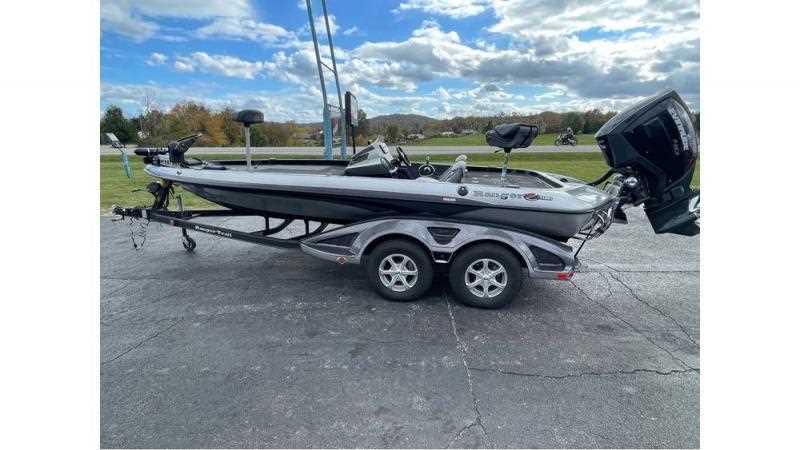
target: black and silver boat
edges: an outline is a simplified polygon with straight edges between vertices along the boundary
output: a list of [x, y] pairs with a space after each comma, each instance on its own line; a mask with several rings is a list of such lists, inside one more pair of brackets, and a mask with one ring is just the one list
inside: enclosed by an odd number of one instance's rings
[[[232, 161], [188, 160], [184, 155], [199, 135], [189, 136], [172, 143], [167, 149], [137, 149], [137, 154], [145, 157], [147, 174], [161, 180], [148, 188], [155, 198], [152, 208], [115, 208], [116, 214], [162, 221], [183, 228], [185, 248], [192, 250], [195, 244], [186, 233], [186, 229], [272, 245], [285, 245], [272, 236], [296, 219], [306, 222], [306, 234], [288, 241], [312, 255], [343, 263], [364, 263], [376, 289], [387, 297], [406, 300], [421, 296], [431, 284], [433, 263], [449, 266], [452, 289], [463, 302], [479, 306], [498, 307], [511, 300], [521, 267], [537, 278], [569, 279], [578, 265], [577, 251], [564, 244], [573, 238], [585, 241], [601, 234], [614, 222], [625, 222], [625, 207], [643, 205], [656, 233], [698, 234], [699, 193], [689, 188], [698, 155], [697, 140], [689, 109], [675, 91], [666, 91], [646, 99], [618, 114], [595, 135], [610, 170], [594, 183], [539, 171], [507, 169], [510, 152], [530, 145], [539, 132], [535, 125], [507, 124], [497, 126], [486, 135], [487, 143], [506, 152], [502, 168], [469, 166], [463, 154], [450, 165], [413, 164], [399, 146], [393, 150], [380, 141], [372, 144], [347, 161], [270, 159], [252, 160], [248, 149], [246, 160]], [[247, 233], [190, 222], [199, 217], [230, 215], [259, 216], [266, 219], [265, 229]], [[173, 184], [228, 209], [210, 211], [167, 211]], [[264, 120], [259, 111], [242, 111], [238, 117], [246, 128]], [[269, 218], [283, 220], [280, 226], [271, 227]], [[320, 223], [315, 230], [308, 228], [310, 220]], [[329, 224], [342, 226], [325, 232]]]

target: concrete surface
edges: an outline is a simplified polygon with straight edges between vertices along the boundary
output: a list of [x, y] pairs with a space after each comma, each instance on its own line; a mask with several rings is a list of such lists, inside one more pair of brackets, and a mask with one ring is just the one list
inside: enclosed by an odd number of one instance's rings
[[[400, 145], [407, 153], [413, 155], [436, 154], [489, 153], [498, 149], [494, 147], [484, 146], [455, 146], [451, 147], [439, 146], [412, 146]], [[255, 147], [251, 149], [254, 154], [260, 155], [275, 154], [310, 155], [323, 155], [323, 147]], [[565, 146], [545, 145], [536, 145], [528, 148], [514, 151], [516, 153], [556, 152], [599, 152], [599, 147], [592, 145]], [[186, 155], [211, 154], [244, 154], [244, 147], [197, 147], [189, 150]], [[118, 154], [118, 150], [101, 144], [99, 152], [103, 155]], [[135, 145], [126, 149], [129, 154], [133, 154], [136, 147]], [[334, 154], [338, 156], [338, 149], [334, 149]], [[357, 147], [358, 150], [365, 147]]]
[[585, 268], [570, 282], [527, 280], [515, 302], [507, 309], [490, 312], [455, 304], [440, 277], [428, 297], [413, 303], [391, 303], [372, 293], [358, 267], [343, 268], [291, 250], [280, 250], [196, 234], [198, 248], [193, 255], [182, 250], [177, 229], [152, 223], [143, 251], [132, 250], [127, 225], [101, 217], [101, 447], [699, 447], [699, 238], [653, 235], [640, 210], [632, 210], [630, 225], [617, 225], [582, 251]]

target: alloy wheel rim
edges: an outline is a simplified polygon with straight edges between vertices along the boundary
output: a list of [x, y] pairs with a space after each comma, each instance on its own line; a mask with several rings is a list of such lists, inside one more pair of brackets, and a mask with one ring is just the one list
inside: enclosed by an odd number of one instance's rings
[[419, 272], [416, 263], [407, 255], [396, 253], [385, 257], [378, 266], [378, 273], [381, 283], [387, 288], [395, 292], [404, 292], [414, 287], [418, 280]]
[[503, 292], [508, 282], [508, 276], [505, 267], [496, 260], [488, 258], [484, 258], [475, 261], [468, 265], [465, 274], [465, 283], [469, 291], [474, 295], [481, 298], [493, 298]]

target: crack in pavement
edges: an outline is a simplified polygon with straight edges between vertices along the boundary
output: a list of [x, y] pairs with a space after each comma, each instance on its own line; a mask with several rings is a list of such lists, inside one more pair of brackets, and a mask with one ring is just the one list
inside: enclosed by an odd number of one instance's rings
[[699, 344], [697, 342], [689, 333], [687, 329], [683, 326], [674, 318], [659, 308], [646, 301], [634, 292], [633, 288], [620, 278], [609, 272], [609, 276], [625, 287], [632, 297], [654, 310], [656, 311], [664, 317], [672, 321], [697, 348], [699, 348]]
[[[646, 274], [652, 273], [657, 274], [696, 274], [700, 273], [700, 270], [626, 270], [614, 269], [613, 271], [617, 273]], [[600, 271], [595, 271], [595, 273], [607, 273]]]
[[139, 347], [145, 343], [172, 329], [178, 324], [184, 321], [186, 317], [182, 317], [175, 320], [172, 324], [141, 340], [127, 349], [110, 359], [101, 362], [101, 366], [112, 362], [116, 360]]
[[[606, 263], [587, 257], [583, 257], [582, 259], [608, 268], [611, 272], [622, 273], [684, 273], [691, 274], [700, 272], [700, 270], [677, 269], [667, 270], [625, 270], [614, 267]], [[605, 271], [599, 270], [587, 270], [585, 271], [581, 270], [578, 272], [587, 273], [605, 273]]]
[[[593, 263], [599, 264], [603, 266], [604, 266], [612, 271], [618, 271], [618, 269], [616, 269], [605, 263], [593, 259], [587, 258], [583, 258]], [[597, 272], [602, 272], [598, 270]]]
[[587, 299], [598, 305], [614, 317], [627, 325], [634, 331], [656, 347], [663, 351], [686, 368], [691, 368], [691, 366], [676, 356], [670, 351], [656, 342], [632, 324], [618, 315], [609, 308], [593, 298], [589, 295], [579, 286], [572, 280], [568, 281]]
[[604, 372], [581, 372], [572, 374], [556, 375], [550, 375], [512, 371], [495, 368], [484, 368], [470, 367], [470, 370], [485, 372], [496, 372], [505, 375], [509, 375], [548, 379], [557, 380], [573, 378], [578, 378], [586, 376], [603, 376], [632, 375], [642, 373], [648, 373], [666, 376], [691, 372], [700, 373], [699, 368], [690, 367], [686, 369], [673, 369], [668, 371], [664, 371], [653, 369], [640, 368], [629, 370], [623, 370]]
[[[109, 297], [125, 289], [132, 284], [132, 280], [120, 280], [125, 282], [124, 283], [124, 284], [116, 289], [115, 289], [110, 292], [102, 292], [102, 285], [101, 288], [101, 297]], [[102, 282], [102, 277], [101, 280]]]
[[[179, 289], [173, 289], [168, 290], [168, 293], [156, 298], [152, 300], [146, 301], [122, 310], [113, 312], [109, 312], [103, 315], [105, 318], [100, 321], [101, 325], [107, 326], [121, 319], [125, 316], [130, 313], [155, 304], [161, 301], [174, 296]], [[132, 324], [136, 322], [128, 322]]]
[[482, 422], [482, 416], [479, 409], [479, 402], [475, 393], [470, 370], [467, 360], [467, 346], [463, 342], [458, 334], [454, 315], [452, 305], [445, 291], [442, 295], [446, 303], [452, 331], [456, 341], [457, 346], [459, 350], [467, 379], [469, 391], [473, 402], [473, 407], [475, 414], [475, 419], [461, 430], [457, 434], [448, 444], [448, 448], [469, 429], [475, 426], [479, 426], [485, 442], [490, 448], [493, 448], [494, 446]]
[[[462, 437], [465, 432], [474, 427], [478, 425], [478, 421], [474, 421], [469, 424], [465, 426], [450, 440], [445, 448], [451, 448], [452, 445]], [[484, 433], [485, 435], [485, 430]]]
[[[101, 362], [101, 366], [112, 362], [118, 359], [141, 346], [145, 343], [176, 327], [180, 323], [184, 322], [192, 316], [188, 315], [185, 315], [174, 319], [174, 322], [168, 326], [145, 338], [130, 347], [112, 358]], [[208, 318], [201, 322], [201, 324], [205, 324], [209, 322], [220, 314], [208, 314]], [[194, 317], [202, 315], [197, 314], [193, 314]], [[159, 322], [170, 319], [168, 319], [162, 319]]]

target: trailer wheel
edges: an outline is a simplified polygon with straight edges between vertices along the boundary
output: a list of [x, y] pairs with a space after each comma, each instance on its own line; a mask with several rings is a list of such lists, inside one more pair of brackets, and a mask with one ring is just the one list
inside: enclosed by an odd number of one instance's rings
[[486, 243], [474, 246], [457, 255], [451, 265], [449, 273], [449, 280], [452, 291], [458, 300], [467, 305], [483, 308], [492, 309], [504, 307], [510, 303], [519, 290], [521, 282], [521, 267], [518, 259], [507, 249], [499, 245]]
[[196, 247], [196, 243], [195, 240], [188, 236], [183, 236], [182, 240], [182, 244], [186, 251], [191, 252], [193, 252]]
[[365, 267], [368, 279], [379, 294], [388, 299], [398, 301], [410, 301], [418, 299], [430, 289], [433, 281], [433, 264], [431, 258], [425, 250], [417, 244], [401, 239], [391, 239], [379, 244], [370, 253], [365, 262]]

